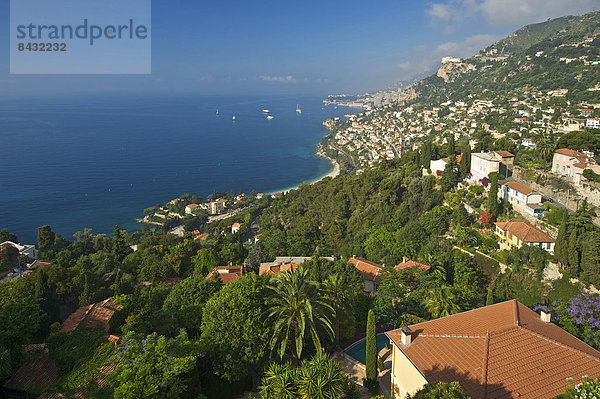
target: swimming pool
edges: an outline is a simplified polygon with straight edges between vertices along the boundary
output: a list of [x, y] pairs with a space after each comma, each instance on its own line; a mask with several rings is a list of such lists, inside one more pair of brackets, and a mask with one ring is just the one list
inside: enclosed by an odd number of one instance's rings
[[[366, 338], [362, 339], [344, 351], [346, 354], [355, 360], [363, 364], [366, 364]], [[377, 334], [376, 338], [377, 342], [378, 352], [382, 350], [389, 341], [389, 338], [383, 333]]]

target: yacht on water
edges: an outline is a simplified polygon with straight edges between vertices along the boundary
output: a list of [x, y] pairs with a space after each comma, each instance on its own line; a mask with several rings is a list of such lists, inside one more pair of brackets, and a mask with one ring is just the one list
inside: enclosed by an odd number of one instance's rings
[[216, 115], [219, 115], [219, 110], [217, 110], [216, 113]]
[[263, 109], [262, 112], [266, 114], [270, 113], [270, 110], [268, 109]]
[[234, 115], [232, 118], [233, 122], [234, 121], [236, 120], [236, 116]]
[[297, 107], [296, 112], [300, 114], [302, 113], [302, 112], [298, 104], [297, 103]]
[[268, 115], [267, 118], [269, 120], [273, 119], [275, 118], [271, 115]]

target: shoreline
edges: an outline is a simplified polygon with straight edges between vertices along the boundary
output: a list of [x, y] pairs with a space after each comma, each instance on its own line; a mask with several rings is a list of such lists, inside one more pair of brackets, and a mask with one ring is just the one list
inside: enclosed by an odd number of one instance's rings
[[337, 161], [328, 157], [319, 149], [315, 154], [319, 158], [327, 159], [331, 164], [333, 168], [330, 172], [318, 178], [311, 181], [304, 181], [294, 186], [281, 190], [265, 193], [265, 195], [282, 194], [286, 194], [293, 190], [298, 189], [301, 185], [305, 183], [312, 184], [318, 183], [326, 178], [331, 177], [332, 179], [338, 177], [340, 174], [340, 169], [339, 165]]

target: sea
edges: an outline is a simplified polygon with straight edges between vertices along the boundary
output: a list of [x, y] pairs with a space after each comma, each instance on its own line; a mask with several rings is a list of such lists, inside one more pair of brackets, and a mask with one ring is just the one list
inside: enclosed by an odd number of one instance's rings
[[[327, 132], [321, 123], [328, 117], [341, 117], [359, 110], [322, 105], [323, 96], [310, 95], [215, 96], [160, 94], [127, 95], [117, 94], [0, 97], [0, 227], [16, 234], [22, 243], [36, 243], [38, 226], [50, 225], [53, 231], [70, 240], [75, 232], [90, 228], [96, 233], [111, 233], [115, 224], [131, 232], [142, 227], [135, 219], [142, 217], [144, 208], [169, 201], [185, 193], [206, 197], [216, 192], [276, 192], [317, 180], [332, 170], [330, 161], [315, 156], [316, 146]], [[274, 118], [268, 120], [262, 109], [268, 109]]]

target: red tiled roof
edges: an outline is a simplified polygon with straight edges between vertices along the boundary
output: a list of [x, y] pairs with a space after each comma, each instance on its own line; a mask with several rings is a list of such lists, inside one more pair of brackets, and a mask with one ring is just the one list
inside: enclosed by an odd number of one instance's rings
[[594, 378], [600, 375], [600, 353], [552, 323], [543, 323], [539, 315], [515, 300], [505, 302], [412, 326], [412, 343], [405, 347], [401, 345], [401, 330], [391, 331], [388, 335], [430, 382], [441, 381], [450, 382], [456, 380], [460, 383], [466, 394], [474, 398], [544, 398], [553, 397], [563, 392], [568, 385], [567, 378], [572, 378], [575, 384], [579, 383], [584, 375]]
[[[460, 154], [456, 156], [456, 162], [459, 163], [461, 162], [462, 158], [462, 154]], [[446, 158], [442, 158], [442, 160], [446, 163], [448, 163], [449, 159], [447, 156]]]
[[34, 393], [41, 392], [58, 381], [59, 375], [57, 367], [54, 361], [50, 358], [47, 344], [41, 345], [32, 345], [33, 350], [28, 350], [28, 356], [30, 360], [22, 366], [19, 369], [9, 380], [5, 382], [4, 387], [11, 390]]
[[216, 274], [219, 276], [223, 284], [227, 284], [233, 282], [242, 275], [242, 266], [217, 266], [207, 275], [206, 279], [209, 280]]
[[504, 158], [510, 157], [514, 157], [516, 156], [508, 151], [500, 150], [501, 151], [496, 151], [494, 152]]
[[555, 151], [555, 153], [568, 156], [571, 157], [588, 157], [584, 154], [570, 149], [562, 148], [564, 149], [559, 149]]
[[398, 264], [395, 268], [396, 270], [400, 270], [415, 267], [417, 267], [422, 270], [429, 270], [430, 266], [421, 263], [405, 258], [402, 263]]
[[504, 231], [508, 231], [514, 235], [520, 240], [524, 242], [530, 242], [534, 243], [543, 242], [555, 242], [555, 239], [547, 234], [526, 222], [496, 222], [495, 225]]
[[299, 266], [298, 264], [288, 263], [284, 264], [278, 265], [266, 265], [260, 266], [259, 273], [260, 275], [265, 274], [270, 274], [274, 275], [284, 271], [295, 271]]
[[60, 332], [70, 332], [76, 330], [80, 325], [86, 328], [100, 327], [107, 331], [109, 330], [109, 322], [115, 312], [121, 310], [122, 306], [117, 304], [112, 297], [101, 302], [82, 307], [71, 314], [61, 325]]
[[525, 195], [528, 195], [536, 191], [534, 191], [534, 190], [529, 187], [524, 185], [517, 182], [512, 181], [510, 182], [505, 183], [506, 186], [512, 189]]
[[186, 208], [193, 209], [197, 208], [198, 206], [199, 208], [199, 205], [194, 203], [187, 205]]
[[353, 257], [347, 261], [354, 265], [362, 275], [364, 280], [371, 281], [378, 283], [381, 283], [381, 278], [380, 273], [383, 268], [382, 266], [364, 259], [355, 257]]

